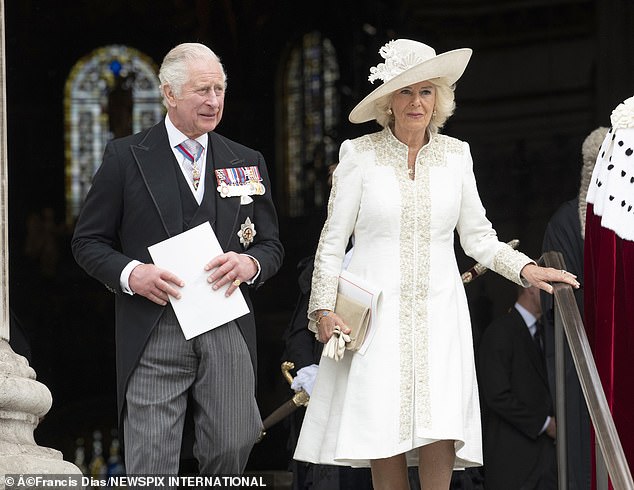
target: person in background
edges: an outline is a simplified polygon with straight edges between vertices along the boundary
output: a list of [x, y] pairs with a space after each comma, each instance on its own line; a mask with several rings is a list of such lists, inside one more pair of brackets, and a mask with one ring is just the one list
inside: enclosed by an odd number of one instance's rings
[[434, 49], [418, 41], [399, 39], [385, 44], [379, 52], [385, 61], [370, 69], [370, 82], [379, 79], [383, 82], [354, 108], [348, 118], [355, 124], [376, 120], [384, 130], [343, 142], [328, 205], [329, 212], [316, 253], [308, 313], [319, 341], [328, 342], [336, 328], [349, 334], [345, 319], [334, 313], [338, 280], [349, 239], [354, 239], [354, 250], [347, 270], [382, 290], [381, 301], [372, 318], [372, 340], [357, 353], [346, 352], [340, 362], [323, 356], [294, 456], [299, 461], [371, 468], [374, 490], [409, 489], [407, 466], [418, 466], [421, 485], [425, 490], [448, 490], [453, 470], [482, 465], [481, 426], [471, 327], [465, 292], [454, 252], [454, 231], [458, 232], [463, 249], [470, 257], [518, 284], [552, 290], [552, 280], [579, 286], [571, 273], [538, 266], [525, 255], [500, 242], [486, 215], [478, 194], [468, 144], [438, 132], [454, 110], [454, 84], [461, 77], [472, 53], [471, 49], [459, 49], [437, 55]]
[[[299, 292], [294, 311], [283, 336], [284, 346], [282, 361], [290, 361], [294, 363], [296, 375], [291, 386], [294, 390], [304, 389], [310, 397], [317, 374], [319, 361], [324, 347], [307, 328], [308, 324], [307, 314], [314, 263], [314, 254], [300, 260], [297, 266]], [[353, 468], [330, 465], [317, 465], [291, 460], [290, 467], [293, 474], [293, 490], [372, 490], [370, 471], [366, 468]], [[294, 452], [305, 412], [305, 408], [301, 407], [290, 416], [289, 425], [289, 449]], [[328, 168], [328, 187], [332, 186], [332, 176], [337, 164], [330, 164]], [[352, 256], [350, 250], [348, 256]]]
[[[285, 347], [283, 359], [293, 361], [297, 373], [293, 381], [292, 388], [296, 390], [304, 389], [310, 397], [315, 382], [323, 346], [307, 328], [308, 321], [306, 316], [310, 294], [311, 279], [314, 266], [314, 256], [310, 256], [301, 260], [297, 265], [299, 294], [295, 309], [288, 327], [284, 334], [284, 343]], [[293, 476], [293, 490], [372, 490], [371, 474], [368, 468], [353, 468], [336, 465], [318, 465], [292, 460], [290, 465]], [[305, 412], [305, 408], [301, 407], [292, 414], [290, 420], [289, 449], [294, 452]]]
[[[576, 275], [579, 282], [584, 285], [584, 244], [586, 213], [586, 197], [592, 173], [600, 147], [608, 130], [608, 127], [598, 127], [586, 136], [581, 148], [582, 164], [579, 193], [574, 199], [564, 202], [549, 220], [545, 231], [542, 248], [543, 253], [552, 251], [561, 252], [567, 270]], [[566, 340], [565, 350], [566, 422], [566, 440], [568, 459], [568, 480], [569, 490], [591, 490], [591, 448], [590, 419], [585, 400], [568, 345]], [[541, 297], [545, 343], [545, 356], [551, 394], [555, 397], [554, 305], [553, 296], [542, 292]], [[579, 311], [583, 316], [583, 288], [574, 291]]]
[[631, 414], [634, 401], [634, 377], [632, 373], [632, 349], [634, 339], [634, 226], [634, 95], [618, 105], [611, 114], [611, 126], [601, 146], [588, 190], [584, 250], [585, 283], [584, 288], [584, 322], [605, 395], [631, 472], [634, 472], [634, 419]]
[[[265, 159], [260, 153], [215, 133], [223, 115], [227, 76], [217, 55], [203, 44], [187, 43], [176, 46], [165, 56], [158, 75], [167, 115], [159, 124], [140, 133], [110, 142], [79, 216], [72, 241], [72, 250], [79, 265], [116, 295], [116, 330], [118, 405], [124, 441], [125, 466], [128, 474], [177, 474], [188, 395], [191, 395], [195, 433], [194, 452], [201, 474], [241, 474], [262, 426], [255, 396], [256, 338], [255, 321], [249, 292], [272, 276], [279, 268], [284, 257]], [[231, 295], [240, 287], [251, 312], [186, 341], [169, 299], [180, 297], [183, 281], [172, 272], [153, 265], [147, 247], [209, 221], [224, 252], [199, 265], [211, 288]]]
[[483, 402], [484, 474], [486, 490], [531, 489], [552, 490], [557, 489], [556, 456], [555, 452], [556, 424], [543, 354], [543, 329], [539, 321], [542, 315], [539, 289], [518, 287], [517, 301], [507, 314], [497, 319], [485, 329], [477, 353], [477, 370], [479, 387]]

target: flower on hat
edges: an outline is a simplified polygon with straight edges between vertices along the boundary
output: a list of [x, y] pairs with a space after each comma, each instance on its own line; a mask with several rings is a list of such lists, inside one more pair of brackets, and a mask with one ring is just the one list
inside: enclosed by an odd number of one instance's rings
[[396, 40], [391, 40], [379, 49], [379, 54], [386, 60], [385, 63], [380, 63], [375, 67], [370, 67], [370, 75], [367, 79], [372, 83], [380, 78], [383, 82], [390, 80], [406, 70], [425, 60], [421, 57], [417, 56], [415, 52], [411, 51], [404, 53], [396, 48]]
[[634, 95], [621, 103], [614, 109], [610, 117], [612, 126], [615, 130], [618, 128], [630, 128], [634, 127]]
[[447, 85], [453, 85], [462, 75], [471, 56], [472, 50], [468, 48], [463, 48], [446, 52], [438, 55], [432, 47], [417, 41], [406, 39], [397, 39], [388, 42], [380, 48], [379, 53], [385, 61], [371, 68], [368, 80], [373, 83], [376, 79], [384, 81], [369, 94], [350, 112], [349, 120], [354, 123], [360, 123], [376, 119], [381, 116], [378, 111], [377, 101], [398, 89], [420, 81], [442, 78]]

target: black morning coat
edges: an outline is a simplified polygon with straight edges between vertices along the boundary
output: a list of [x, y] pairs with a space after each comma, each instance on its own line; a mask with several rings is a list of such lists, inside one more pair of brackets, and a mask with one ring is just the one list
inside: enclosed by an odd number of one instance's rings
[[[169, 143], [165, 122], [161, 122], [151, 128], [134, 135], [114, 140], [106, 146], [102, 164], [96, 174], [78, 219], [72, 241], [73, 256], [82, 268], [116, 294], [115, 308], [117, 385], [119, 417], [124, 405], [127, 382], [139, 359], [149, 337], [165, 308], [139, 295], [128, 295], [120, 289], [120, 274], [133, 258], [143, 263], [152, 263], [148, 247], [209, 220], [223, 250], [249, 254], [259, 261], [262, 270], [253, 287], [257, 287], [277, 272], [281, 265], [284, 253], [279, 237], [277, 216], [271, 196], [271, 185], [265, 161], [260, 153], [228, 139], [214, 132], [210, 132], [206, 163], [204, 199], [187, 224], [184, 218], [184, 200], [194, 196], [185, 197], [180, 190], [185, 181]], [[242, 204], [239, 196], [222, 198], [216, 189], [215, 168], [258, 166], [265, 189], [264, 195], [252, 195], [252, 203]], [[255, 323], [248, 285], [240, 286], [251, 312], [236, 320], [248, 347], [255, 372], [257, 364]], [[254, 225], [256, 233], [252, 243], [246, 248], [240, 243], [238, 233], [248, 217]]]

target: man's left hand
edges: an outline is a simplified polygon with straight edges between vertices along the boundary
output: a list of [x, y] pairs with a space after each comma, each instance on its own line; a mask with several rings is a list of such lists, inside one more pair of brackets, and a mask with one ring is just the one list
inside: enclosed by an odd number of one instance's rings
[[232, 252], [227, 252], [212, 259], [205, 267], [206, 271], [214, 271], [207, 279], [215, 291], [228, 283], [229, 286], [225, 294], [228, 297], [239, 287], [241, 283], [252, 279], [257, 274], [257, 267], [255, 263], [249, 256]]

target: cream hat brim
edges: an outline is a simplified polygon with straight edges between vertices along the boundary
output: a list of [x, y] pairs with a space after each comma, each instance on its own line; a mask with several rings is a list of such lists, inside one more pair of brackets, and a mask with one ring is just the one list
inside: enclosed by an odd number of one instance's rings
[[472, 48], [462, 48], [439, 54], [408, 69], [378, 87], [368, 95], [350, 112], [349, 119], [351, 123], [362, 123], [376, 119], [378, 115], [375, 103], [376, 101], [400, 88], [417, 83], [438, 78], [445, 78], [451, 86], [461, 77], [464, 72], [472, 54]]

